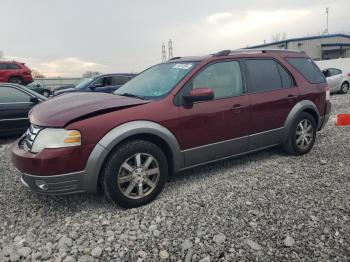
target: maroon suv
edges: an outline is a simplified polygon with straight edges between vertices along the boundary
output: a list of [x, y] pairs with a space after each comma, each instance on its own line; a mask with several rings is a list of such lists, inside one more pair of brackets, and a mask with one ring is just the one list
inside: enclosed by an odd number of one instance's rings
[[313, 146], [317, 132], [326, 124], [330, 113], [329, 88], [322, 73], [309, 57], [300, 52], [269, 50], [251, 51], [247, 50], [233, 51], [226, 50], [215, 54], [202, 57], [175, 58], [167, 62], [151, 67], [124, 85], [113, 94], [93, 93], [68, 94], [36, 106], [29, 115], [31, 126], [25, 135], [14, 144], [12, 151], [13, 164], [22, 172], [21, 179], [23, 184], [40, 193], [57, 194], [84, 192], [94, 192], [100, 187], [105, 195], [121, 206], [134, 207], [148, 203], [160, 193], [169, 174], [215, 161], [253, 152], [275, 146], [282, 145], [287, 153], [297, 155], [307, 153]]
[[0, 83], [3, 82], [15, 83], [17, 84], [26, 85], [34, 81], [31, 74], [31, 70], [23, 63], [12, 61], [0, 61]]

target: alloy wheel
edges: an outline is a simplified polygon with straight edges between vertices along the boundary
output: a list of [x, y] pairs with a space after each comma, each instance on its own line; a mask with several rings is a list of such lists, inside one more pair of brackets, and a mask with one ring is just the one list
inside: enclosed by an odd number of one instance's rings
[[304, 119], [298, 124], [296, 132], [296, 145], [300, 148], [304, 150], [305, 149], [312, 143], [314, 135], [314, 132], [312, 124], [308, 119]]
[[349, 90], [349, 84], [347, 83], [343, 83], [341, 89], [342, 93], [347, 93]]
[[132, 156], [124, 161], [121, 166], [118, 173], [117, 182], [119, 188], [124, 195], [129, 198], [134, 199], [140, 199], [148, 195], [153, 192], [157, 185], [160, 175], [160, 171], [159, 164], [155, 157], [149, 154], [145, 153], [137, 153]]

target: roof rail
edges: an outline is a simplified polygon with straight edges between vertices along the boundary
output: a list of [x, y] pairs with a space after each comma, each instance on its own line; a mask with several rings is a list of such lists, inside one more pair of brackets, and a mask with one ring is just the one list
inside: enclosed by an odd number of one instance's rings
[[218, 52], [213, 54], [213, 56], [224, 56], [231, 55], [229, 54], [233, 51], [229, 50], [223, 50]]
[[227, 50], [223, 50], [216, 53], [212, 54], [214, 57], [219, 56], [226, 56], [235, 54], [240, 53], [249, 53], [253, 54], [260, 53], [268, 53], [279, 52], [283, 53], [287, 52], [294, 53], [305, 53], [305, 52], [301, 50], [297, 50], [279, 49], [268, 49], [264, 48], [266, 49], [245, 49]]
[[174, 57], [170, 59], [167, 61], [177, 60], [175, 59], [180, 59], [182, 57]]
[[265, 49], [267, 48], [261, 49], [248, 48], [246, 49], [240, 49], [234, 50], [230, 53], [257, 53], [255, 52], [266, 53], [281, 52], [300, 53], [305, 53], [305, 52], [301, 50], [297, 50], [281, 49]]

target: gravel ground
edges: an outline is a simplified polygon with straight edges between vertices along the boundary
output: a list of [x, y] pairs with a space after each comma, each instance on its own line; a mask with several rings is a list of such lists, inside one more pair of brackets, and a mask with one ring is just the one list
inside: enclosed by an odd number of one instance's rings
[[282, 153], [278, 148], [192, 170], [173, 177], [157, 200], [146, 206], [127, 210], [116, 207], [99, 196], [80, 195], [64, 196], [39, 196], [20, 185], [18, 174], [11, 165], [9, 159], [9, 144], [0, 147], [0, 174], [1, 178], [0, 203], [1, 207], [0, 240], [0, 261], [34, 260], [47, 261], [178, 261], [281, 261], [285, 260], [320, 261], [350, 261], [350, 128], [341, 128], [334, 125], [335, 113], [350, 113], [350, 95], [334, 95], [332, 99], [334, 110], [332, 118], [325, 129], [319, 133], [314, 149], [308, 154], [300, 157], [291, 157]]

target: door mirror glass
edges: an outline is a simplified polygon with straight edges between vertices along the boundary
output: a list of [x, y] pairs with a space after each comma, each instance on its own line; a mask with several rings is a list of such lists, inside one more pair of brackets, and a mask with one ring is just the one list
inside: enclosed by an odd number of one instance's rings
[[213, 100], [214, 98], [214, 93], [213, 89], [209, 88], [198, 88], [191, 90], [189, 94], [184, 96], [184, 99], [189, 102], [204, 101]]

